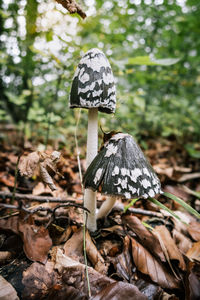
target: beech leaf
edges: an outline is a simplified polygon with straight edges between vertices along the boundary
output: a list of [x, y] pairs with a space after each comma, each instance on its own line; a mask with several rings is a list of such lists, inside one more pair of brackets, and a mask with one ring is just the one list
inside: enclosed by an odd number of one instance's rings
[[140, 244], [135, 239], [131, 238], [132, 250], [132, 256], [135, 264], [137, 268], [140, 272], [149, 276], [150, 276], [151, 280], [159, 285], [163, 288], [171, 289], [175, 289], [179, 288], [179, 282], [174, 276], [170, 274], [168, 269], [161, 263], [154, 258], [151, 253]]

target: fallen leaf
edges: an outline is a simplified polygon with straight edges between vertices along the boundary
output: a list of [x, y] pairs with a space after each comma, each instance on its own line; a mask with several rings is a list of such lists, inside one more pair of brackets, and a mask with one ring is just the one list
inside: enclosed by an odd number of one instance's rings
[[[55, 269], [58, 270], [59, 274], [62, 275], [62, 279], [64, 283], [65, 284], [69, 285], [73, 285], [74, 288], [79, 290], [79, 292], [85, 294], [86, 296], [88, 292], [88, 288], [87, 284], [85, 270], [85, 265], [78, 262], [65, 255], [62, 251], [62, 250], [57, 247], [54, 247], [53, 252], [52, 259], [55, 263]], [[114, 280], [106, 276], [101, 274], [90, 267], [88, 267], [88, 273], [91, 291], [91, 293], [93, 296], [100, 292], [102, 288], [106, 287], [109, 284], [115, 282]]]
[[23, 248], [26, 255], [30, 260], [45, 263], [47, 260], [48, 251], [49, 251], [52, 245], [52, 241], [49, 235], [48, 229], [47, 229], [43, 226], [39, 227], [35, 225], [33, 220], [32, 215], [25, 221], [22, 219], [20, 219], [19, 224], [19, 232], [21, 237], [23, 241]]
[[128, 225], [128, 226], [137, 236], [141, 244], [145, 247], [154, 255], [160, 259], [161, 259], [161, 261], [165, 262], [166, 260], [159, 242], [158, 238], [147, 229], [137, 217], [130, 215], [126, 215], [122, 217], [122, 219], [124, 224]]
[[148, 298], [139, 291], [137, 287], [132, 284], [130, 284], [122, 282], [115, 282], [111, 284], [110, 284], [104, 288], [95, 296], [89, 299], [94, 300], [111, 300], [109, 299], [118, 300], [125, 300], [123, 299], [129, 300], [133, 300], [131, 299], [138, 300], [147, 300]]
[[56, 168], [57, 163], [60, 158], [60, 152], [56, 151], [53, 151], [49, 156], [47, 153], [38, 151], [39, 152], [33, 152], [26, 156], [21, 157], [19, 164], [19, 169], [22, 176], [32, 177], [35, 173], [35, 172], [39, 170], [39, 174], [42, 180], [45, 184], [49, 186], [49, 187], [52, 191], [56, 190], [56, 187], [54, 183], [50, 174], [53, 173], [53, 174], [57, 173], [57, 166]]
[[160, 225], [155, 227], [153, 233], [157, 235], [155, 236], [159, 236], [159, 240], [160, 242], [162, 241], [166, 250], [170, 260], [177, 260], [179, 264], [179, 266], [182, 270], [186, 270], [186, 266], [182, 255], [177, 247], [168, 230], [164, 225]]
[[188, 257], [193, 260], [194, 259], [200, 262], [200, 241], [195, 243], [194, 243], [192, 247], [192, 248], [189, 249], [186, 254], [187, 256]]
[[18, 295], [17, 297], [17, 293], [13, 286], [5, 279], [0, 275], [0, 299], [3, 300], [19, 300]]
[[23, 156], [20, 158], [19, 165], [18, 167], [20, 172], [21, 176], [25, 176], [29, 177], [33, 176], [37, 168], [39, 163], [40, 157], [38, 152], [33, 152], [29, 154], [27, 155], [29, 156]]
[[133, 260], [137, 268], [140, 272], [149, 276], [153, 282], [157, 283], [159, 285], [163, 288], [171, 289], [175, 289], [179, 288], [179, 282], [174, 276], [170, 274], [169, 270], [161, 263], [156, 260], [149, 251], [145, 249], [142, 245], [138, 243], [135, 239], [131, 238], [132, 252], [132, 254]]
[[19, 220], [19, 216], [13, 216], [13, 217], [2, 219], [0, 219], [0, 229], [5, 230], [9, 230], [17, 234], [19, 234], [18, 225]]
[[200, 223], [195, 221], [194, 221], [190, 223], [188, 227], [188, 231], [190, 235], [194, 241], [200, 241]]
[[192, 243], [190, 239], [182, 233], [178, 231], [175, 229], [173, 229], [172, 234], [174, 240], [177, 246], [182, 253], [186, 254], [186, 253], [189, 249], [190, 248], [192, 247]]
[[73, 234], [71, 238], [67, 240], [67, 241], [64, 245], [63, 250], [64, 248], [64, 254], [69, 257], [79, 262], [84, 262], [83, 253], [83, 231], [81, 227], [78, 231]]
[[200, 299], [200, 281], [198, 277], [192, 272], [191, 272], [188, 278], [189, 280], [189, 286], [190, 296], [189, 300], [196, 300]]
[[34, 262], [27, 270], [23, 272], [23, 278], [22, 282], [24, 286], [24, 289], [22, 293], [22, 299], [25, 300], [32, 299], [30, 300], [47, 299], [51, 299], [47, 297], [54, 288], [59, 282], [58, 278], [58, 274], [53, 270], [54, 264], [48, 261], [46, 265], [39, 264], [41, 263]]
[[71, 227], [69, 225], [65, 231], [63, 228], [62, 228], [54, 224], [52, 224], [50, 228], [51, 228], [51, 237], [53, 241], [54, 246], [55, 245], [59, 245], [67, 241], [71, 235], [72, 231]]
[[181, 188], [181, 185], [180, 187], [176, 185], [166, 185], [163, 190], [165, 192], [171, 193], [172, 194], [184, 200], [185, 201], [189, 201], [191, 198], [191, 196]]
[[95, 270], [102, 274], [106, 274], [108, 269], [108, 265], [105, 262], [99, 251], [98, 251], [91, 238], [88, 231], [86, 231], [86, 252], [88, 257], [90, 261], [94, 267]]
[[124, 239], [123, 245], [123, 249], [122, 253], [111, 259], [110, 259], [114, 266], [116, 270], [116, 273], [122, 278], [129, 282], [130, 282], [131, 278], [133, 275], [133, 270], [132, 272], [133, 266], [132, 259], [130, 253], [130, 239], [127, 235]]

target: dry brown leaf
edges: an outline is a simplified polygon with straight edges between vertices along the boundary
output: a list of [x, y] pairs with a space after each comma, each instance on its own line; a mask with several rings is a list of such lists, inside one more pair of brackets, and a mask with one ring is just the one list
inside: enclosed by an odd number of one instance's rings
[[164, 225], [159, 225], [161, 226], [156, 226], [153, 232], [155, 234], [158, 236], [159, 234], [159, 242], [161, 238], [164, 245], [170, 260], [177, 260], [179, 263], [179, 267], [183, 270], [187, 269], [182, 255], [177, 247], [168, 230]]
[[174, 240], [177, 246], [182, 253], [186, 254], [187, 251], [192, 247], [192, 243], [190, 239], [180, 232], [175, 229], [173, 229], [172, 234]]
[[124, 224], [128, 225], [131, 230], [136, 234], [142, 245], [148, 249], [151, 253], [157, 257], [162, 261], [165, 262], [166, 260], [159, 242], [158, 238], [149, 231], [136, 216], [126, 215], [122, 217], [123, 221]]
[[140, 272], [144, 274], [149, 275], [153, 282], [157, 283], [159, 285], [163, 288], [171, 289], [175, 289], [179, 288], [179, 282], [174, 276], [170, 274], [169, 270], [163, 265], [163, 263], [158, 262], [142, 245], [138, 243], [135, 239], [131, 238], [132, 250], [132, 254], [133, 260], [137, 268]]
[[111, 300], [109, 299], [118, 300], [125, 300], [123, 299], [129, 300], [133, 300], [131, 299], [138, 300], [148, 300], [148, 298], [139, 291], [137, 287], [132, 284], [130, 284], [122, 282], [117, 282], [110, 284], [104, 288], [95, 296], [89, 299], [94, 300]]
[[191, 272], [188, 278], [189, 282], [189, 291], [190, 297], [189, 295], [189, 300], [196, 300], [200, 299], [200, 281], [199, 279], [194, 272]]
[[100, 253], [97, 249], [92, 240], [90, 235], [89, 234], [88, 230], [86, 233], [86, 252], [88, 257], [90, 261], [94, 267], [95, 270], [102, 274], [106, 274], [108, 269], [108, 267]]
[[5, 230], [9, 230], [13, 232], [14, 233], [19, 234], [18, 225], [19, 220], [19, 216], [13, 216], [13, 217], [2, 219], [0, 221], [0, 229]]
[[56, 187], [54, 183], [50, 174], [51, 173], [55, 174], [56, 172], [57, 174], [57, 166], [56, 168], [57, 163], [60, 158], [60, 152], [56, 151], [54, 151], [49, 155], [44, 152], [38, 152], [33, 152], [26, 156], [21, 157], [19, 164], [19, 169], [22, 176], [32, 177], [39, 168], [39, 173], [42, 180], [45, 184], [49, 186], [52, 191], [56, 190]]
[[185, 201], [189, 201], [191, 198], [191, 196], [181, 188], [181, 185], [180, 187], [176, 185], [166, 185], [164, 188], [164, 192], [167, 192], [172, 194], [184, 200]]
[[54, 265], [55, 264], [51, 262], [47, 262], [45, 266], [39, 263], [35, 262], [25, 271], [23, 273], [23, 278], [22, 282], [24, 286], [24, 289], [22, 295], [22, 299], [25, 300], [32, 299], [30, 300], [36, 299], [34, 300], [43, 299], [53, 299], [48, 297], [47, 296], [53, 291], [51, 290], [57, 289], [59, 282], [57, 273], [53, 270]]
[[29, 177], [33, 176], [37, 168], [39, 163], [40, 157], [38, 152], [33, 152], [29, 154], [27, 155], [29, 156], [23, 156], [20, 158], [19, 165], [19, 169], [21, 176], [25, 176]]
[[[73, 285], [74, 288], [79, 290], [79, 294], [87, 295], [88, 290], [87, 289], [87, 283], [85, 279], [85, 265], [73, 260], [62, 253], [62, 250], [57, 247], [56, 246], [54, 250], [53, 261], [56, 261], [55, 267], [58, 271], [60, 275], [62, 275], [63, 284], [67, 284], [69, 286]], [[95, 297], [99, 293], [98, 297], [104, 295], [105, 297], [105, 293], [101, 290], [112, 284], [117, 282], [108, 277], [101, 274], [90, 267], [88, 267], [89, 280], [92, 297]], [[122, 296], [123, 291], [132, 292], [132, 300], [134, 294], [142, 297], [137, 299], [148, 299], [140, 293], [133, 285], [129, 284], [120, 283], [117, 287], [111, 290], [115, 292], [115, 297], [110, 299], [122, 299], [120, 298], [114, 298], [118, 297], [116, 291]], [[110, 289], [110, 296], [112, 295]], [[99, 299], [105, 299], [103, 298], [96, 298]], [[119, 287], [120, 289], [121, 292], [119, 292]], [[130, 298], [125, 298], [128, 299]]]
[[115, 267], [117, 274], [124, 279], [129, 282], [133, 274], [132, 269], [133, 269], [133, 265], [130, 253], [130, 239], [127, 235], [124, 239], [123, 252], [115, 257], [111, 259], [112, 262]]
[[26, 255], [30, 260], [45, 263], [47, 260], [48, 251], [49, 251], [52, 245], [52, 241], [49, 235], [48, 229], [47, 229], [43, 226], [37, 227], [39, 226], [34, 225], [34, 222], [32, 216], [29, 216], [29, 217], [26, 221], [20, 220], [19, 225], [19, 232], [21, 237], [23, 241], [23, 248]]
[[83, 253], [83, 231], [81, 227], [77, 232], [75, 232], [69, 240], [65, 243], [63, 248], [64, 250], [65, 255], [79, 262], [84, 262]]
[[[51, 235], [53, 242], [54, 245], [59, 245], [67, 241], [71, 235], [72, 231], [71, 227], [69, 225], [65, 231], [61, 230], [63, 229], [62, 227], [60, 231], [59, 229], [60, 227], [54, 224], [52, 224], [51, 231]], [[53, 235], [52, 233], [53, 231]]]
[[195, 221], [194, 221], [190, 223], [188, 227], [188, 231], [190, 235], [194, 241], [200, 241], [200, 223]]
[[0, 299], [3, 300], [19, 300], [18, 295], [17, 297], [17, 293], [13, 286], [6, 280], [0, 275]]
[[193, 248], [190, 248], [186, 254], [188, 258], [189, 257], [190, 259], [194, 259], [200, 262], [200, 241], [195, 243], [194, 243], [192, 247]]
[[[57, 247], [54, 247], [53, 252], [52, 259], [55, 263], [55, 269], [58, 270], [59, 274], [63, 276], [62, 277], [64, 284], [71, 285], [69, 286], [73, 285], [74, 288], [79, 290], [79, 292], [87, 295], [88, 291], [88, 289], [85, 274], [85, 265], [78, 262], [63, 254], [62, 250]], [[109, 284], [115, 282], [114, 280], [109, 278], [106, 276], [101, 274], [90, 267], [88, 267], [88, 271], [91, 291], [92, 295], [96, 295], [103, 288]]]

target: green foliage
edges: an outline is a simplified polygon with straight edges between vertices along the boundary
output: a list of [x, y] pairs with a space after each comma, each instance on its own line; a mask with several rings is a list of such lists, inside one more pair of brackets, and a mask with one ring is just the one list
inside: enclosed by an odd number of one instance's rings
[[[142, 141], [145, 137], [172, 136], [189, 145], [199, 141], [200, 136], [199, 125], [200, 97], [200, 66], [198, 62], [200, 26], [200, 6], [198, 0], [174, 1], [106, 0], [96, 0], [93, 7], [92, 1], [87, 2], [90, 7], [88, 16], [84, 21], [78, 17], [69, 15], [61, 6], [50, 0], [43, 2], [34, 0], [20, 1], [13, 0], [8, 2], [4, 0], [0, 0], [1, 71], [0, 88], [2, 92], [0, 100], [0, 118], [5, 121], [11, 120], [17, 124], [23, 124], [28, 130], [30, 135], [37, 135], [45, 140], [47, 130], [50, 138], [59, 138], [65, 143], [68, 135], [73, 136], [76, 121], [74, 117], [75, 113], [68, 106], [70, 87], [75, 69], [83, 53], [92, 47], [97, 47], [103, 50], [111, 63], [116, 80], [117, 88], [117, 107], [116, 114], [111, 117], [100, 113], [101, 123], [105, 130], [123, 130], [135, 135]], [[80, 124], [80, 136], [86, 132], [87, 113], [83, 112]], [[192, 150], [192, 146], [186, 146], [187, 151], [194, 157], [199, 154]]]

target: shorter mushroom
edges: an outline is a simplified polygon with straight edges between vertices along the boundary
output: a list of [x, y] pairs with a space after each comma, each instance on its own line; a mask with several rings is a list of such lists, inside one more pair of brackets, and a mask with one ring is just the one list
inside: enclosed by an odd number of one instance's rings
[[89, 166], [84, 176], [83, 182], [85, 187], [95, 191], [99, 190], [101, 193], [109, 195], [108, 199], [104, 202], [99, 211], [97, 217], [98, 218], [105, 216], [109, 213], [118, 197], [122, 197], [127, 199], [142, 198], [146, 199], [149, 197], [153, 197], [157, 194], [162, 193], [160, 182], [152, 167], [131, 135], [122, 133], [116, 133], [107, 141], [106, 141], [101, 149]]

